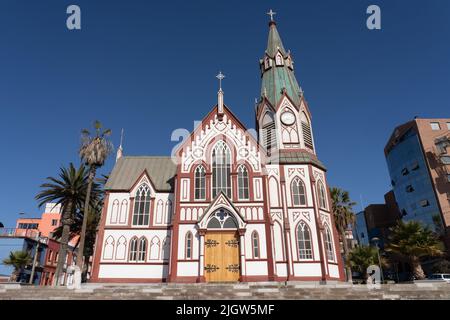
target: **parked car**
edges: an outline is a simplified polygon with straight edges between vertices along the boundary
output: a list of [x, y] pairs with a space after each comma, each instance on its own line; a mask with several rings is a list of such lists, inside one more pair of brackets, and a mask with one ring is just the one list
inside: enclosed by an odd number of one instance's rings
[[450, 283], [450, 274], [444, 274], [441, 273], [437, 274], [431, 274], [427, 279], [423, 280], [414, 280], [414, 282], [443, 282]]

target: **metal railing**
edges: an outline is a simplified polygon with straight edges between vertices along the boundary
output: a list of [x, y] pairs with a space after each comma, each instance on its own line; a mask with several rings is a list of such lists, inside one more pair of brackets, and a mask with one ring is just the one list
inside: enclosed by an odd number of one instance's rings
[[47, 244], [48, 242], [48, 238], [44, 237], [40, 237], [40, 234], [38, 230], [32, 229], [7, 228], [0, 228], [0, 238], [26, 238], [41, 242], [42, 243]]

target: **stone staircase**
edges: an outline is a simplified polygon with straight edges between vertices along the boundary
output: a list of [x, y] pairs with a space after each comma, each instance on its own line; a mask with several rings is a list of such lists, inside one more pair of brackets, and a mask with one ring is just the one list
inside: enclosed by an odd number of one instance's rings
[[178, 284], [174, 283], [162, 284], [85, 284], [79, 289], [45, 287], [23, 286], [16, 284], [0, 284], [0, 300], [120, 300], [124, 299], [137, 300], [155, 299], [176, 300], [201, 300], [205, 299], [220, 300], [241, 300], [292, 299], [323, 300], [327, 299], [340, 300], [385, 299], [395, 300], [402, 299], [429, 299], [433, 300], [450, 299], [450, 284], [423, 283], [419, 284], [395, 284], [383, 285], [370, 289], [365, 285], [353, 285], [344, 283], [328, 284], [289, 282], [264, 282], [266, 283], [206, 284]]

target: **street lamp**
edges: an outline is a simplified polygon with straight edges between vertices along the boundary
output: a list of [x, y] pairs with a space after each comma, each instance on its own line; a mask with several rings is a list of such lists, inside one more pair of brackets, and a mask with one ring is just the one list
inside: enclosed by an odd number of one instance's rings
[[382, 284], [384, 281], [383, 271], [381, 263], [380, 254], [379, 243], [380, 239], [377, 237], [373, 237], [371, 240], [375, 245], [377, 249], [378, 260], [379, 264], [381, 279]]

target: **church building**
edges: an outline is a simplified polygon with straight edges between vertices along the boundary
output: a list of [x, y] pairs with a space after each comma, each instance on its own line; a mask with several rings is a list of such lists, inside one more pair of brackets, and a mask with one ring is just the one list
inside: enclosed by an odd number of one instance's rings
[[[267, 48], [259, 62], [261, 81], [261, 92], [255, 111], [257, 138], [252, 135], [224, 102], [224, 94], [220, 85], [217, 103], [185, 141], [179, 145], [175, 156], [124, 156], [120, 147], [115, 165], [105, 186], [106, 195], [96, 243], [90, 282], [117, 283], [181, 282], [323, 281], [344, 281], [344, 274], [338, 236], [331, 211], [331, 202], [325, 167], [317, 158], [312, 126], [310, 109], [294, 74], [294, 63], [291, 53], [284, 48], [271, 12]], [[218, 77], [221, 82], [224, 76], [220, 73]]]

